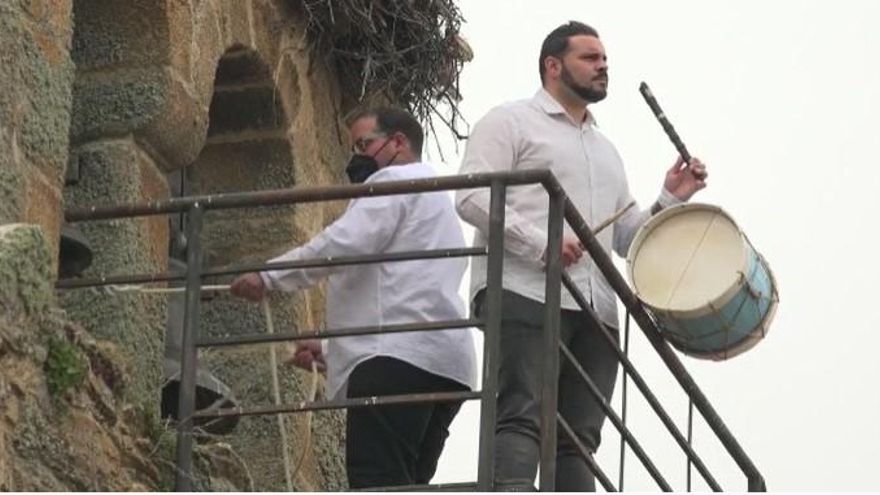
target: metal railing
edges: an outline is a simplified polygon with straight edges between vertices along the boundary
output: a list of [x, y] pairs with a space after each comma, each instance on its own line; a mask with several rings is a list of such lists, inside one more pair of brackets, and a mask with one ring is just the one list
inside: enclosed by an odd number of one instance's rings
[[[477, 482], [392, 488], [412, 491], [422, 489], [491, 491], [494, 487], [494, 453], [498, 360], [501, 331], [502, 272], [506, 194], [507, 187], [540, 183], [549, 195], [548, 237], [544, 326], [541, 411], [540, 472], [539, 488], [543, 491], [554, 491], [557, 424], [570, 437], [601, 484], [609, 491], [617, 490], [556, 408], [560, 352], [571, 361], [610, 420], [662, 490], [672, 490], [627, 427], [559, 338], [561, 288], [568, 290], [586, 315], [609, 341], [620, 364], [636, 385], [688, 458], [688, 477], [692, 463], [714, 491], [722, 490], [690, 444], [690, 435], [685, 439], [612, 335], [562, 268], [561, 253], [563, 222], [567, 222], [696, 408], [745, 475], [751, 492], [765, 490], [763, 478], [666, 342], [651, 319], [624, 280], [554, 176], [544, 169], [353, 185], [291, 189], [178, 198], [134, 204], [70, 209], [66, 214], [67, 222], [77, 222], [184, 213], [187, 217], [187, 269], [185, 273], [122, 275], [58, 281], [58, 289], [186, 280], [186, 287], [180, 396], [178, 413], [175, 490], [192, 491], [193, 420], [197, 418], [261, 415], [409, 403], [470, 400], [481, 400]], [[487, 256], [486, 318], [327, 330], [322, 332], [259, 334], [209, 339], [200, 335], [200, 289], [203, 278], [280, 269], [323, 267], [463, 256]], [[318, 337], [335, 338], [385, 333], [473, 328], [484, 328], [482, 387], [478, 392], [430, 393], [308, 402], [278, 406], [240, 407], [209, 411], [195, 411], [195, 379], [199, 348], [272, 343]], [[205, 211], [276, 205], [490, 187], [490, 222], [487, 248], [466, 248], [316, 259], [272, 264], [251, 264], [202, 270], [201, 233]]]

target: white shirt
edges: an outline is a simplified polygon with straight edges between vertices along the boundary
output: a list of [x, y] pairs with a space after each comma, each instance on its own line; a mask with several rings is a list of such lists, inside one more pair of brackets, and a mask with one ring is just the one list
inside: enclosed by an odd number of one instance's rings
[[[493, 109], [475, 125], [469, 137], [460, 174], [531, 169], [544, 169], [552, 171], [588, 225], [596, 226], [632, 201], [621, 158], [612, 143], [597, 130], [590, 114], [584, 123], [575, 123], [558, 102], [542, 88], [532, 99], [509, 103]], [[509, 187], [506, 194], [505, 251], [503, 275], [503, 288], [540, 302], [545, 301], [545, 275], [542, 257], [547, 245], [548, 194], [541, 184]], [[607, 281], [589, 257], [585, 256], [566, 270], [605, 323], [617, 326], [616, 298]], [[458, 190], [455, 204], [461, 217], [476, 227], [475, 246], [487, 245], [490, 194], [487, 189]], [[650, 210], [641, 211], [636, 205], [610, 227], [597, 234], [600, 243], [608, 254], [612, 248], [624, 257], [637, 230], [650, 216]], [[471, 289], [474, 296], [486, 286], [486, 258], [475, 258], [472, 264]], [[664, 207], [680, 202], [664, 188], [657, 202]], [[581, 309], [563, 286], [562, 307], [566, 309]], [[564, 235], [573, 235], [567, 223]]]
[[[367, 326], [433, 322], [466, 318], [465, 308], [458, 291], [467, 263], [467, 258], [444, 258], [348, 266], [265, 272], [261, 275], [268, 288], [290, 292], [311, 286], [328, 276], [326, 322], [329, 329]], [[464, 237], [450, 197], [445, 192], [354, 198], [340, 218], [304, 245], [271, 260], [275, 262], [300, 260], [332, 256], [346, 256], [465, 247]], [[345, 397], [347, 378], [358, 363], [375, 356], [394, 357], [434, 374], [454, 380], [472, 388], [476, 386], [476, 360], [473, 340], [469, 329], [398, 333], [327, 339], [325, 343], [327, 367], [327, 397]], [[423, 162], [385, 167], [371, 176], [365, 183], [428, 178], [437, 176], [431, 167]]]

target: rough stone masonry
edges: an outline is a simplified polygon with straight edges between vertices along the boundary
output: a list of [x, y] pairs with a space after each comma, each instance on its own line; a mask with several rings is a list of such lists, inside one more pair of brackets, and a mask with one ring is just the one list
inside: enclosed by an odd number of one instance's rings
[[[89, 289], [56, 292], [59, 237], [65, 208], [138, 202], [175, 196], [335, 183], [341, 181], [345, 149], [341, 139], [341, 98], [337, 74], [305, 48], [304, 18], [289, 1], [269, 0], [1, 0], [0, 5], [0, 264], [0, 307], [4, 312], [0, 335], [0, 490], [96, 490], [169, 489], [174, 431], [158, 417], [168, 296]], [[203, 242], [208, 266], [261, 260], [317, 233], [340, 212], [340, 204], [312, 204], [207, 215]], [[275, 417], [243, 419], [231, 435], [199, 438], [198, 463], [204, 489], [285, 490], [279, 432]], [[79, 223], [95, 257], [85, 276], [167, 272], [179, 225], [166, 216]], [[202, 353], [202, 360], [247, 406], [272, 403], [266, 346]], [[298, 490], [344, 489], [341, 413], [318, 413], [314, 421], [315, 434], [294, 485]], [[203, 301], [203, 330], [212, 336], [266, 331], [258, 309], [220, 295]], [[277, 327], [316, 329], [322, 320], [323, 295], [318, 291], [272, 300]], [[84, 366], [85, 373], [58, 397], [51, 397], [46, 377], [47, 363], [56, 353]], [[280, 367], [285, 401], [302, 400], [307, 376]], [[287, 425], [294, 461], [303, 446], [302, 419], [289, 415]]]

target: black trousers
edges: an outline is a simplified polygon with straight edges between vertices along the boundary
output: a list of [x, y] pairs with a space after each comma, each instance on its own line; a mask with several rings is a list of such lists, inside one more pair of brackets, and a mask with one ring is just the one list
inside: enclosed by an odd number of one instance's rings
[[[462, 401], [453, 402], [401, 405], [393, 405], [353, 408], [348, 411], [346, 433], [346, 461], [349, 486], [354, 489], [372, 487], [427, 484], [433, 476], [448, 433], [449, 426], [460, 408]], [[430, 392], [467, 391], [467, 387], [455, 381], [435, 375], [398, 359], [381, 356], [372, 358], [357, 365], [349, 377], [347, 393], [349, 398]]]
[[[503, 291], [498, 400], [497, 408], [495, 481], [499, 488], [531, 486], [536, 478], [540, 447], [540, 412], [544, 311], [544, 304], [506, 290]], [[589, 323], [588, 316], [579, 311], [561, 310], [560, 337], [606, 398], [611, 400], [618, 366], [613, 350], [598, 328]], [[570, 425], [580, 440], [594, 453], [601, 440], [600, 431], [606, 416], [573, 365], [560, 352], [560, 374], [558, 378], [558, 410]], [[557, 491], [595, 491], [595, 479], [576, 447], [560, 426], [557, 430], [557, 461], [555, 482]], [[476, 299], [476, 314], [482, 316], [485, 303], [482, 292]]]

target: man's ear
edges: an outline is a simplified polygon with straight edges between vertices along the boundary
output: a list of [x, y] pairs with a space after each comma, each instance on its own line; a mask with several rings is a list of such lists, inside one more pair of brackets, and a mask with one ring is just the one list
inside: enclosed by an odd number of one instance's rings
[[401, 148], [411, 149], [409, 140], [406, 135], [401, 132], [396, 132], [391, 136], [397, 146]]
[[558, 75], [561, 71], [560, 67], [561, 67], [562, 62], [559, 58], [552, 56], [547, 56], [544, 60], [545, 75]]

